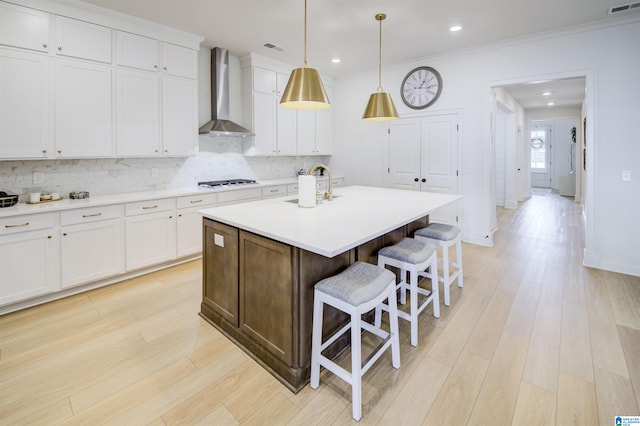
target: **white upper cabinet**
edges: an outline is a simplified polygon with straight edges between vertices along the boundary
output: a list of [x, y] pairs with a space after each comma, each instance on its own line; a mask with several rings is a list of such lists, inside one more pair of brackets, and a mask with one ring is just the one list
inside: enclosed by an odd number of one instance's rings
[[160, 112], [160, 76], [156, 74], [131, 70], [118, 69], [116, 80], [116, 156], [120, 157], [131, 156], [139, 156], [144, 157], [161, 155]]
[[116, 64], [122, 66], [130, 67], [150, 71], [158, 71], [160, 66], [159, 55], [159, 44], [158, 40], [122, 31], [116, 31]]
[[11, 159], [28, 158], [35, 159], [46, 158], [53, 154], [50, 149], [49, 124], [50, 117], [49, 108], [49, 60], [46, 56], [6, 49], [0, 49], [0, 159]]
[[162, 80], [162, 134], [163, 156], [181, 156], [196, 155], [198, 151], [197, 94], [197, 81], [175, 77], [164, 76]]
[[167, 74], [193, 79], [197, 79], [197, 51], [173, 44], [162, 42], [162, 71]]
[[56, 64], [55, 136], [56, 156], [67, 158], [106, 157], [113, 156], [112, 139], [112, 80], [110, 67], [84, 62], [64, 60], [58, 60]]
[[[298, 155], [332, 155], [332, 108], [327, 109], [319, 110], [315, 111], [311, 110], [300, 110], [297, 114], [297, 149]], [[332, 96], [332, 91], [330, 87], [324, 87], [330, 100]]]
[[45, 52], [49, 50], [49, 28], [50, 14], [48, 13], [4, 2], [0, 2], [0, 44]]
[[106, 27], [82, 21], [59, 16], [55, 16], [56, 44], [55, 50], [58, 55], [66, 56], [108, 63], [112, 63], [112, 30]]

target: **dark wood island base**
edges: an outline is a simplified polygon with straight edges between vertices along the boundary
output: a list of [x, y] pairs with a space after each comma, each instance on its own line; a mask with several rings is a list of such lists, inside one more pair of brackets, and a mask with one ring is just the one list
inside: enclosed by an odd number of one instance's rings
[[[362, 261], [377, 264], [377, 251], [384, 246], [394, 244], [404, 237], [412, 236], [414, 230], [428, 225], [428, 216], [421, 218], [331, 258], [326, 257], [206, 218], [203, 219], [203, 298], [200, 315], [240, 347], [296, 394], [309, 382], [310, 374], [313, 297], [314, 285], [322, 279], [337, 274], [356, 261]], [[348, 320], [346, 316], [330, 307], [326, 307], [323, 334], [330, 335]], [[332, 349], [335, 356], [345, 348], [348, 341], [348, 332], [344, 339], [335, 343]]]

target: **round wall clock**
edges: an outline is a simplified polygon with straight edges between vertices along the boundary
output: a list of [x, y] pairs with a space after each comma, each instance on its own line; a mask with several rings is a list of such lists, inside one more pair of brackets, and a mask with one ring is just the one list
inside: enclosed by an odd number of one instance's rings
[[401, 86], [401, 97], [404, 103], [409, 107], [413, 109], [424, 109], [434, 104], [441, 94], [442, 88], [442, 79], [438, 71], [433, 68], [426, 66], [420, 66], [410, 71], [403, 80]]

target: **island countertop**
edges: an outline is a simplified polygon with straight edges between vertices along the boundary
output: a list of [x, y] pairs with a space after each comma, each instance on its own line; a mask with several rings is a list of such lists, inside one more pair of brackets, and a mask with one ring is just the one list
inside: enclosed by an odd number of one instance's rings
[[334, 189], [334, 201], [325, 201], [313, 208], [303, 208], [298, 206], [296, 196], [288, 196], [240, 204], [210, 208], [201, 211], [204, 217], [229, 225], [327, 257], [333, 257], [426, 215], [461, 198], [456, 195], [362, 186], [350, 186]]

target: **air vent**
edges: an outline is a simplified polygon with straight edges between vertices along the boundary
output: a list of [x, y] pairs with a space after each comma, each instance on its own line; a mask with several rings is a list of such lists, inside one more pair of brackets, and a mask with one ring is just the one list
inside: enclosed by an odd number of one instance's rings
[[609, 9], [608, 14], [613, 14], [630, 11], [635, 9], [640, 10], [640, 2], [634, 2], [636, 3], [632, 3], [618, 6], [612, 7]]
[[266, 48], [271, 49], [278, 52], [283, 52], [287, 50], [283, 47], [276, 45], [272, 43], [265, 43], [264, 45]]

